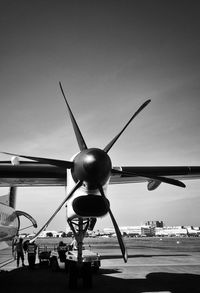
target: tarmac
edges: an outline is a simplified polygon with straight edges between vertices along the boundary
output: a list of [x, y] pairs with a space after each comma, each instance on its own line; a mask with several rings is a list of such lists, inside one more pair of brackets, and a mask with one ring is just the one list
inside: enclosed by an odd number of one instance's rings
[[[97, 293], [101, 292], [105, 293], [109, 292], [122, 293], [122, 291], [128, 293], [132, 292], [141, 293], [159, 292], [166, 293], [170, 292], [175, 293], [200, 293], [200, 253], [197, 251], [183, 251], [166, 249], [164, 250], [160, 249], [148, 248], [129, 249], [129, 258], [126, 264], [122, 260], [119, 249], [115, 248], [112, 249], [109, 248], [105, 249], [98, 249], [102, 258], [101, 267], [98, 273], [93, 276], [93, 288], [88, 291]], [[0, 252], [0, 276], [1, 288], [3, 288], [5, 293], [14, 292], [28, 293], [33, 292], [38, 293], [64, 292], [71, 291], [68, 287], [67, 275], [65, 271], [54, 272], [47, 266], [39, 266], [37, 259], [36, 263], [36, 267], [33, 271], [29, 269], [26, 257], [25, 262], [26, 267], [16, 267], [16, 261], [12, 256], [11, 248], [7, 248]], [[77, 291], [86, 292], [83, 288], [80, 279]]]

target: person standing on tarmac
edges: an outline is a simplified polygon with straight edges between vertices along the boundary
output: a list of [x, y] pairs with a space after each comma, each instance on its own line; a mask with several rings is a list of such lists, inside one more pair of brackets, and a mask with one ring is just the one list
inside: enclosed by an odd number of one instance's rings
[[22, 262], [22, 266], [26, 266], [24, 264], [24, 259], [23, 244], [23, 240], [21, 237], [18, 242], [16, 244], [17, 260], [17, 267], [19, 267], [19, 266], [20, 258]]
[[28, 244], [30, 240], [26, 240], [23, 244], [23, 248], [26, 255], [27, 252], [28, 246]]
[[27, 250], [28, 260], [29, 266], [30, 268], [34, 268], [35, 267], [35, 263], [36, 257], [37, 246], [34, 241], [33, 242], [29, 242], [27, 246]]
[[67, 247], [65, 243], [62, 242], [64, 241], [60, 241], [58, 246], [57, 249], [59, 257], [61, 262], [63, 262], [67, 259], [66, 258], [65, 254], [67, 250]]

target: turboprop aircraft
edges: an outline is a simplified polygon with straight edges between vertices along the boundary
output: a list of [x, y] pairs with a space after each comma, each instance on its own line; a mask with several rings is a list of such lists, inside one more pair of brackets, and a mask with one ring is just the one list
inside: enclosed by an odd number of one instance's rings
[[[17, 187], [15, 186], [11, 186], [8, 194], [0, 196], [0, 242], [6, 242], [11, 240], [16, 236], [17, 236], [20, 229], [20, 217], [23, 216], [29, 219], [34, 227], [37, 228], [37, 223], [34, 218], [27, 213], [23, 212], [24, 211], [15, 210], [16, 204], [16, 195]], [[11, 164], [14, 165], [19, 164], [19, 163], [18, 159], [13, 157], [11, 160]], [[1, 250], [1, 246], [0, 244], [0, 248]]]
[[109, 153], [110, 150], [128, 126], [145, 107], [150, 103], [150, 99], [146, 100], [138, 109], [122, 129], [103, 149], [95, 148], [88, 148], [66, 98], [61, 83], [59, 83], [61, 91], [67, 107], [80, 151], [72, 157], [69, 161], [38, 157], [26, 155], [3, 152], [5, 154], [19, 157], [29, 159], [29, 161], [20, 161], [19, 165], [13, 166], [8, 163], [0, 162], [0, 186], [60, 186], [58, 185], [67, 186], [67, 193], [65, 198], [48, 221], [43, 226], [31, 241], [34, 241], [39, 234], [47, 227], [64, 204], [67, 208], [67, 221], [75, 236], [77, 242], [78, 252], [78, 263], [82, 263], [82, 245], [85, 234], [88, 229], [93, 229], [97, 218], [109, 214], [111, 218], [119, 243], [124, 261], [127, 262], [128, 255], [117, 223], [111, 210], [110, 202], [107, 198], [108, 184], [146, 182], [148, 190], [154, 190], [162, 183], [169, 184], [184, 188], [185, 184], [179, 180], [192, 179], [200, 179], [200, 166], [196, 167], [179, 166], [175, 167], [166, 166], [158, 167], [113, 166]]

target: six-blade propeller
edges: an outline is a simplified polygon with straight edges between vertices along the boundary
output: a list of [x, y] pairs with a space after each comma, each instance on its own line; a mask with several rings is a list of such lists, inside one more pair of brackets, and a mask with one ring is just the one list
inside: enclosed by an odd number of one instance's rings
[[69, 161], [46, 158], [36, 157], [3, 152], [4, 154], [13, 155], [36, 161], [43, 164], [47, 164], [67, 169], [71, 169], [72, 175], [76, 180], [76, 184], [69, 193], [50, 218], [31, 241], [34, 241], [38, 236], [49, 224], [65, 203], [69, 200], [76, 190], [82, 186], [83, 182], [85, 182], [99, 190], [101, 196], [106, 206], [115, 230], [124, 261], [127, 262], [128, 255], [117, 223], [113, 215], [103, 189], [103, 186], [110, 176], [116, 174], [123, 176], [137, 176], [162, 182], [174, 185], [181, 187], [185, 187], [185, 184], [178, 180], [161, 176], [138, 173], [134, 173], [112, 169], [110, 157], [107, 154], [127, 127], [144, 108], [152, 101], [149, 99], [142, 104], [123, 128], [106, 146], [103, 150], [92, 148], [93, 149], [88, 149], [84, 139], [76, 121], [68, 103], [62, 87], [61, 82], [58, 82], [67, 107], [77, 141], [79, 146], [80, 152], [74, 159], [73, 161]]

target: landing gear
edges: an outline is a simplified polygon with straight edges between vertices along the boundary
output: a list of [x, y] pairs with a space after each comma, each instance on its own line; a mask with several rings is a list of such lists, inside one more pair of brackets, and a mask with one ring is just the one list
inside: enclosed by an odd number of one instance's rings
[[69, 280], [68, 286], [69, 284], [69, 289], [75, 289], [77, 288], [78, 282], [81, 278], [82, 280], [82, 284], [84, 289], [88, 289], [92, 288], [92, 276], [91, 263], [83, 263], [80, 267], [77, 262], [71, 261], [69, 267], [69, 277], [68, 282]]
[[68, 266], [67, 270], [69, 274], [68, 276], [69, 278], [69, 288], [71, 289], [75, 289], [77, 288], [78, 280], [82, 278], [83, 286], [83, 287], [88, 289], [92, 287], [92, 275], [91, 262], [83, 262], [82, 252], [83, 248], [83, 240], [86, 232], [90, 223], [90, 219], [86, 219], [84, 222], [82, 218], [78, 218], [77, 220], [72, 221], [68, 219], [68, 222], [70, 227], [74, 234], [77, 244], [77, 256], [76, 260], [73, 260], [67, 259], [67, 266]]
[[91, 263], [85, 263], [83, 266], [83, 287], [86, 289], [92, 288], [92, 276]]

